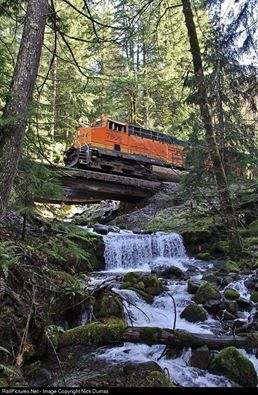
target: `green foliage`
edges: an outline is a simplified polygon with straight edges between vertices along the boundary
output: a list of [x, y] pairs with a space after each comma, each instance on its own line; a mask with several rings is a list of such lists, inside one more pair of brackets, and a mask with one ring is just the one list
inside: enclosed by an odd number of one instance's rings
[[14, 209], [24, 215], [31, 216], [35, 210], [34, 202], [36, 197], [40, 197], [41, 199], [48, 198], [58, 198], [63, 196], [63, 188], [57, 184], [57, 180], [60, 175], [52, 170], [48, 169], [41, 164], [26, 158], [23, 158], [20, 163], [19, 170], [15, 182], [15, 191], [12, 197], [11, 206]]
[[8, 276], [8, 270], [15, 265], [19, 263], [20, 259], [23, 255], [24, 254], [18, 253], [17, 252], [17, 246], [10, 241], [5, 241], [7, 242], [0, 242], [0, 273], [1, 275], [1, 271], [6, 279]]

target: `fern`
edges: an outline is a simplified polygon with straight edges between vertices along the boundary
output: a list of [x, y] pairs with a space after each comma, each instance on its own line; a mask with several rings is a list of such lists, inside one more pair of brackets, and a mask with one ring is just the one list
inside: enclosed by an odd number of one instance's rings
[[19, 261], [22, 256], [22, 254], [18, 254], [17, 251], [17, 246], [12, 243], [13, 242], [7, 241], [5, 242], [1, 242], [0, 245], [0, 272], [2, 272], [7, 279], [8, 275], [9, 268], [19, 263]]

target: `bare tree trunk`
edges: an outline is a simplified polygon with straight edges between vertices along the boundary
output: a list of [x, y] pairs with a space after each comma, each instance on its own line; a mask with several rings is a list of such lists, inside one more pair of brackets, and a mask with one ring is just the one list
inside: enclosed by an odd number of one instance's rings
[[204, 76], [201, 54], [197, 35], [191, 7], [190, 0], [182, 0], [184, 17], [188, 33], [195, 75], [197, 83], [201, 117], [205, 132], [206, 140], [212, 162], [216, 182], [224, 221], [228, 234], [230, 245], [230, 250], [231, 256], [239, 256], [242, 251], [242, 246], [237, 227], [237, 222], [229, 191], [226, 176], [216, 140], [214, 131], [208, 102], [206, 86]]
[[9, 95], [2, 117], [2, 126], [0, 129], [0, 220], [3, 218], [8, 202], [13, 182], [17, 169], [23, 142], [27, 119], [31, 104], [40, 58], [43, 43], [44, 33], [48, 8], [48, 0], [28, 0], [28, 4], [21, 43], [13, 77]]
[[55, 57], [52, 68], [51, 73], [51, 74], [53, 81], [53, 86], [52, 105], [52, 122], [50, 132], [51, 142], [51, 146], [50, 159], [53, 163], [54, 155], [55, 136], [56, 128], [56, 109], [57, 89], [57, 57]]

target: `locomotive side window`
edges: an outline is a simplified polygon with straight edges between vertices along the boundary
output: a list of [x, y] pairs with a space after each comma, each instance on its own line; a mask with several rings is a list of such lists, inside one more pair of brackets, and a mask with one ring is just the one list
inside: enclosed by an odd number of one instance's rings
[[121, 148], [119, 144], [115, 144], [114, 146], [114, 150], [117, 151], [121, 151]]
[[115, 122], [111, 121], [109, 121], [108, 124], [108, 128], [111, 130], [122, 132], [125, 132], [125, 126]]

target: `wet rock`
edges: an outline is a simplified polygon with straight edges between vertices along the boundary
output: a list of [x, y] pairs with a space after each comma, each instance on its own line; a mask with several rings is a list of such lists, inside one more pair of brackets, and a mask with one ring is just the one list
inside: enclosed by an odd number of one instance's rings
[[208, 274], [203, 275], [202, 280], [206, 281], [207, 282], [216, 284], [220, 282], [217, 280], [219, 280], [218, 276], [212, 273], [210, 273]]
[[91, 225], [100, 222], [102, 223], [110, 221], [115, 218], [120, 208], [121, 203], [117, 201], [108, 200], [106, 201], [102, 201], [98, 204], [94, 204], [86, 206], [85, 210], [82, 214], [78, 214], [73, 218], [72, 222], [77, 225]]
[[221, 299], [220, 294], [217, 288], [214, 286], [208, 283], [204, 283], [200, 285], [196, 293], [195, 292], [194, 301], [197, 303], [203, 304], [208, 302], [212, 300], [219, 300]]
[[244, 297], [239, 297], [241, 298], [238, 298], [237, 302], [240, 310], [249, 311], [252, 309], [253, 305], [253, 303], [247, 299], [243, 298]]
[[256, 387], [257, 383], [257, 375], [253, 364], [250, 360], [245, 357], [234, 347], [228, 347], [219, 352], [211, 362], [209, 369], [212, 373], [219, 374], [223, 375], [245, 387]]
[[193, 279], [189, 279], [187, 283], [187, 289], [188, 293], [193, 294], [195, 294], [197, 291], [201, 284], [201, 282], [199, 281], [197, 281]]
[[118, 227], [105, 225], [101, 224], [97, 224], [93, 226], [94, 233], [95, 232], [99, 234], [104, 235], [108, 234], [110, 232], [118, 232], [121, 230]]
[[118, 297], [108, 294], [104, 293], [97, 297], [95, 303], [93, 307], [93, 312], [96, 318], [103, 318], [110, 317], [114, 316], [119, 318], [123, 318], [124, 313], [122, 304]]
[[205, 310], [200, 306], [196, 304], [192, 303], [194, 304], [190, 304], [184, 309], [180, 315], [181, 318], [185, 318], [187, 321], [192, 322], [196, 322], [205, 321], [207, 318], [207, 314]]
[[245, 280], [244, 284], [247, 289], [254, 289], [256, 284], [255, 280], [253, 279], [249, 279]]
[[234, 281], [232, 277], [230, 276], [225, 276], [222, 280], [221, 284], [222, 286], [226, 286], [230, 284]]
[[239, 298], [240, 297], [240, 293], [234, 289], [230, 288], [227, 288], [224, 292], [224, 294], [225, 298], [235, 300]]
[[250, 298], [253, 302], [258, 303], [258, 291], [254, 290], [256, 291], [253, 291]]
[[240, 270], [238, 264], [236, 262], [232, 261], [228, 261], [226, 262], [225, 263], [225, 271], [228, 273], [239, 273]]
[[210, 299], [210, 300], [203, 304], [204, 308], [211, 314], [217, 315], [220, 309], [221, 303], [221, 299]]
[[126, 363], [123, 368], [123, 372], [127, 375], [130, 375], [135, 372], [139, 371], [143, 371], [148, 372], [157, 371], [162, 372], [162, 369], [159, 364], [153, 361], [150, 361], [146, 362], [140, 362], [142, 363], [130, 362]]
[[141, 274], [137, 272], [129, 272], [124, 276], [123, 281], [120, 288], [125, 289], [129, 289], [135, 291], [149, 303], [153, 303], [153, 297], [163, 292], [164, 288], [162, 283], [155, 274], [145, 275]]
[[220, 310], [218, 315], [219, 317], [222, 321], [233, 320], [235, 319], [235, 315], [232, 314], [225, 309], [224, 310]]
[[171, 267], [164, 269], [166, 270], [161, 271], [160, 276], [162, 277], [171, 279], [176, 278], [183, 279], [185, 276], [184, 272], [179, 268], [175, 266], [171, 266]]
[[225, 300], [224, 302], [225, 308], [227, 311], [234, 315], [237, 314], [239, 307], [237, 302], [235, 301]]
[[210, 355], [209, 348], [206, 346], [208, 345], [205, 345], [192, 350], [192, 354], [190, 360], [190, 365], [194, 367], [196, 367], [200, 369], [204, 369], [204, 370], [208, 368], [210, 359]]

